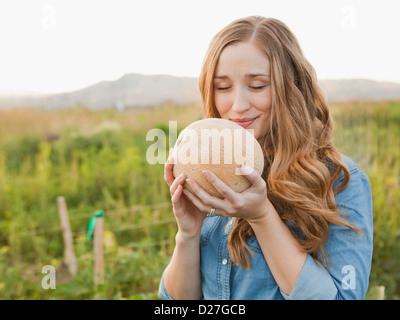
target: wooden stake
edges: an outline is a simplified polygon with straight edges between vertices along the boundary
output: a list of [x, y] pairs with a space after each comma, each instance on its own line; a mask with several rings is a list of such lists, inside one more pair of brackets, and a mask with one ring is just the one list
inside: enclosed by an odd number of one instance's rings
[[94, 230], [94, 281], [95, 289], [99, 285], [104, 283], [104, 266], [103, 243], [103, 218], [99, 216], [96, 220]]
[[68, 214], [66, 203], [64, 197], [58, 197], [57, 200], [58, 209], [61, 225], [64, 242], [65, 254], [65, 262], [67, 265], [71, 276], [74, 277], [77, 273], [77, 263], [75, 254], [74, 250], [73, 239]]

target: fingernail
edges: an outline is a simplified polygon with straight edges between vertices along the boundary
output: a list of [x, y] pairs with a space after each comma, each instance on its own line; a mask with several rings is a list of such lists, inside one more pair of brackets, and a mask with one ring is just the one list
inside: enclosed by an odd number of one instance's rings
[[203, 171], [202, 172], [206, 178], [211, 178], [211, 176], [210, 172], [209, 172], [205, 170]]
[[247, 175], [252, 173], [253, 169], [249, 166], [244, 164], [245, 165], [242, 165], [241, 169], [243, 174]]
[[194, 184], [194, 182], [190, 179], [186, 179], [186, 182], [191, 186], [195, 185]]

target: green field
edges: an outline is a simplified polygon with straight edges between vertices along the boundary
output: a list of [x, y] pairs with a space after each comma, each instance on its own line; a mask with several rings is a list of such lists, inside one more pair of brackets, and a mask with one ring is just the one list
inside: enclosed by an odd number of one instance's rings
[[[90, 111], [86, 109], [53, 112], [29, 110], [0, 111], [0, 299], [156, 299], [159, 280], [173, 250], [176, 228], [170, 203], [169, 189], [163, 178], [163, 164], [150, 165], [146, 160], [146, 150], [154, 141], [146, 141], [146, 133], [152, 128], [161, 128], [168, 134], [168, 121], [176, 120], [180, 129], [201, 117], [201, 108], [195, 105], [187, 106], [167, 104], [155, 108], [120, 112], [111, 110], [103, 111]], [[360, 103], [336, 103], [330, 106], [335, 122], [334, 144], [343, 153], [353, 158], [369, 177], [373, 193], [374, 215], [374, 253], [368, 298], [377, 298], [378, 286], [385, 286], [385, 299], [400, 299], [400, 102]], [[104, 211], [105, 282], [96, 288], [93, 281], [93, 241], [86, 238], [90, 217], [98, 210]], [[66, 199], [78, 264], [78, 274], [71, 279], [64, 264], [64, 246], [56, 200], [60, 195]], [[47, 264], [56, 268], [57, 282], [56, 289], [42, 289], [42, 268]]]

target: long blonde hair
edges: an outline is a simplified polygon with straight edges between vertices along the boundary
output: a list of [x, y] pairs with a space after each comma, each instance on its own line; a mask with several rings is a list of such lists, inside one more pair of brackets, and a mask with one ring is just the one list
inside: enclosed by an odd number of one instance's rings
[[[331, 143], [333, 125], [325, 97], [319, 86], [315, 71], [305, 57], [296, 38], [286, 25], [279, 20], [256, 16], [252, 16], [234, 21], [214, 36], [207, 51], [199, 79], [199, 86], [203, 102], [204, 117], [220, 117], [214, 102], [214, 91], [213, 82], [218, 61], [222, 51], [226, 46], [239, 42], [250, 42], [256, 45], [264, 52], [270, 61], [271, 71], [272, 105], [268, 125], [269, 129], [265, 137], [258, 138], [264, 153], [265, 165], [262, 177], [266, 181], [268, 197], [283, 221], [293, 221], [301, 235], [297, 237], [299, 244], [322, 265], [329, 264], [329, 259], [324, 248], [324, 243], [328, 235], [330, 224], [345, 226], [355, 231], [360, 231], [340, 215], [344, 213], [336, 207], [334, 196], [345, 189], [349, 182], [349, 171], [340, 154]], [[228, 239], [228, 249], [233, 263], [250, 269], [251, 261], [248, 254], [252, 252], [245, 240], [255, 234], [246, 219], [238, 218]], [[344, 177], [342, 183], [334, 189], [333, 185], [343, 171]]]

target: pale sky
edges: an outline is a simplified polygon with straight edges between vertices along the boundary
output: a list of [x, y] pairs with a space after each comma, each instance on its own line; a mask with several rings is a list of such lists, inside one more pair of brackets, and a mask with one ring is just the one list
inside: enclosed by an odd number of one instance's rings
[[250, 15], [260, 15], [279, 19], [286, 23], [297, 37], [307, 58], [314, 67], [320, 79], [361, 78], [400, 82], [400, 17], [400, 1], [396, 0], [199, 0], [78, 0], [0, 0], [0, 92], [27, 91], [47, 93], [77, 90], [103, 80], [115, 80], [127, 73], [158, 74], [198, 77], [205, 52], [212, 37], [222, 28], [235, 19]]

